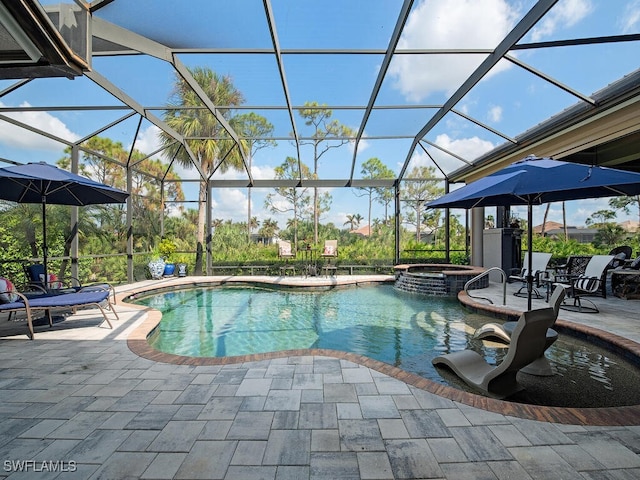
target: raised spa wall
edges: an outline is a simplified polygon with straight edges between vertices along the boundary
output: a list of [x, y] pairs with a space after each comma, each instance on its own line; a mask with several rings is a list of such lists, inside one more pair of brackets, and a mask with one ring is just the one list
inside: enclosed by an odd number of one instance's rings
[[[433, 296], [449, 296], [454, 297], [462, 290], [468, 281], [486, 270], [482, 267], [445, 264], [406, 264], [395, 266], [395, 288], [402, 291]], [[487, 275], [474, 284], [474, 288], [486, 288], [489, 284], [489, 276]]]

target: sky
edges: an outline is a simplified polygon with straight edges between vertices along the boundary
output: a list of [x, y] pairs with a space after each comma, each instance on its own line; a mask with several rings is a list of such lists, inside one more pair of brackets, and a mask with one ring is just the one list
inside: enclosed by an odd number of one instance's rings
[[[464, 119], [465, 114], [512, 138], [577, 102], [578, 98], [503, 60], [454, 107], [463, 115], [448, 114], [425, 138], [432, 146], [415, 150], [409, 167], [435, 165], [450, 172], [490, 150], [506, 141], [501, 137]], [[417, 133], [436, 110], [430, 106], [442, 104], [482, 60], [482, 55], [440, 55], [418, 56], [396, 55], [375, 104], [422, 106], [411, 110], [373, 110], [358, 148], [355, 177], [359, 178], [362, 163], [376, 156], [395, 172], [399, 173], [411, 143], [411, 138], [379, 139], [382, 135], [411, 137]], [[256, 48], [269, 47], [270, 36], [263, 19], [262, 1], [252, 0], [233, 2], [192, 1], [185, 10], [168, 0], [138, 0], [134, 2], [113, 2], [96, 15], [173, 46]], [[272, 0], [281, 48], [358, 48], [385, 49], [402, 4], [400, 0], [303, 1]], [[416, 0], [398, 47], [402, 49], [493, 48], [535, 3], [531, 0]], [[359, 129], [363, 113], [346, 107], [366, 104], [381, 66], [382, 56], [289, 55], [283, 58], [292, 105], [312, 101], [345, 107], [334, 109], [332, 118], [351, 128]], [[514, 51], [513, 56], [587, 96], [639, 68], [640, 42]], [[524, 39], [524, 43], [640, 32], [640, 0], [561, 0]], [[287, 112], [266, 108], [283, 103], [281, 83], [274, 60], [268, 55], [184, 55], [179, 58], [186, 66], [205, 66], [230, 77], [245, 97], [245, 103], [273, 122], [275, 137], [288, 137], [292, 129]], [[73, 142], [114, 122], [103, 134], [146, 153], [158, 149], [158, 128], [144, 120], [139, 129], [137, 117], [115, 123], [125, 112], [49, 111], [43, 109], [5, 115]], [[166, 105], [172, 91], [174, 72], [166, 62], [144, 56], [94, 57], [93, 68], [145, 107]], [[116, 105], [120, 102], [87, 78], [35, 80], [0, 97], [0, 107], [74, 105]], [[21, 162], [36, 161], [54, 162], [63, 155], [64, 146], [45, 137], [28, 133], [4, 121], [0, 133], [0, 158]], [[333, 199], [331, 210], [322, 220], [343, 227], [349, 214], [367, 215], [367, 202], [350, 189], [330, 189]], [[256, 179], [274, 178], [274, 168], [297, 153], [290, 140], [278, 140], [277, 147], [260, 149], [253, 159], [252, 175]], [[246, 221], [247, 189], [222, 189], [214, 192], [213, 218]], [[329, 179], [348, 177], [353, 156], [353, 144], [330, 150], [320, 160], [319, 177]], [[593, 212], [608, 208], [607, 198], [567, 203], [567, 224], [581, 227]], [[257, 219], [275, 218], [283, 228], [288, 215], [276, 215], [263, 209], [264, 196], [272, 191], [253, 189], [252, 210]], [[562, 222], [562, 204], [550, 207], [549, 220]], [[302, 162], [312, 164], [310, 148], [301, 148]], [[193, 185], [184, 185], [188, 200], [196, 200], [196, 191]], [[298, 116], [295, 124], [302, 136], [310, 130]], [[544, 207], [534, 209], [534, 225], [542, 222]], [[183, 179], [195, 178], [195, 170], [177, 169]], [[228, 172], [214, 178], [246, 178], [241, 172]], [[374, 204], [373, 218], [384, 216], [382, 205]], [[636, 211], [629, 216], [619, 213], [618, 220], [637, 219]], [[525, 211], [514, 207], [511, 212], [524, 218]], [[14, 81], [0, 81], [0, 89], [8, 88]], [[42, 1], [43, 6], [60, 2]]]

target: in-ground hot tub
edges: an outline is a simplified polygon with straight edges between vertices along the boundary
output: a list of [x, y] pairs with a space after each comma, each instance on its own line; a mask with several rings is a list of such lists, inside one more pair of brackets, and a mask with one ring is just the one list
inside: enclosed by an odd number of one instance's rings
[[[395, 287], [400, 290], [415, 293], [438, 296], [457, 296], [458, 292], [464, 289], [464, 285], [470, 280], [487, 269], [473, 266], [446, 264], [405, 264], [395, 266], [396, 278]], [[489, 277], [487, 276], [475, 283], [474, 288], [486, 288], [489, 283]]]

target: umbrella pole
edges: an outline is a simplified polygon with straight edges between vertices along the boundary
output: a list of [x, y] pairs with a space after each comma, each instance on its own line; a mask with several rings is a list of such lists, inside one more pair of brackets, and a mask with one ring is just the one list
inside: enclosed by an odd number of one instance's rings
[[43, 264], [44, 276], [43, 283], [46, 290], [50, 289], [49, 288], [48, 275], [48, 267], [47, 262], [48, 252], [46, 232], [46, 196], [42, 195], [42, 214], [43, 236]]
[[533, 251], [532, 242], [533, 235], [532, 228], [533, 217], [532, 210], [532, 205], [531, 201], [528, 202], [527, 221], [527, 248], [528, 254], [527, 277], [527, 309], [531, 311], [532, 305], [533, 278], [532, 271], [532, 249]]

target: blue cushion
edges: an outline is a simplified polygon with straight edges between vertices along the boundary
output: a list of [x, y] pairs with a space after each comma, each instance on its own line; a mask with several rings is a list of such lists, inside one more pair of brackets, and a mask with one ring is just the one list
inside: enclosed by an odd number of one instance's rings
[[44, 264], [34, 264], [29, 266], [26, 270], [28, 275], [31, 282], [41, 283], [40, 275], [44, 275]]
[[[57, 295], [44, 295], [28, 299], [30, 307], [41, 309], [46, 308], [69, 307], [98, 303], [104, 301], [109, 295], [109, 291], [104, 290], [102, 291], [97, 291], [70, 293]], [[24, 302], [19, 301], [4, 304], [0, 304], [0, 311], [5, 310], [11, 310], [25, 308]]]

